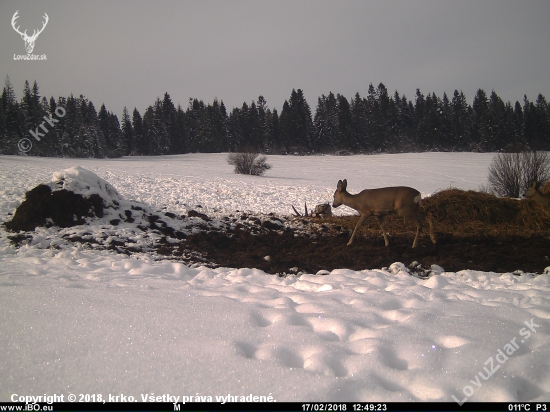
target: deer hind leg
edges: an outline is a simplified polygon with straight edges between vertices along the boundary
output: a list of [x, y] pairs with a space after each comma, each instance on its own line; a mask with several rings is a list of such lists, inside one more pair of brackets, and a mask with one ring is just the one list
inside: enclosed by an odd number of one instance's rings
[[385, 243], [386, 248], [388, 245], [389, 247], [389, 242], [386, 231], [385, 224], [385, 215], [379, 215], [378, 217], [380, 226], [381, 228]]
[[355, 227], [351, 237], [348, 243], [347, 244], [348, 246], [352, 244], [356, 234], [357, 229], [362, 225], [368, 216], [367, 214], [364, 214], [360, 215], [359, 219]]
[[436, 244], [436, 240], [434, 232], [433, 221], [433, 219], [431, 213], [424, 213], [429, 225], [430, 237], [433, 244]]
[[417, 209], [412, 217], [408, 217], [417, 225], [417, 230], [415, 238], [413, 244], [412, 248], [415, 248], [417, 245], [419, 234], [421, 233], [423, 226], [423, 222], [425, 218], [428, 221], [430, 238], [433, 244], [436, 244], [436, 240], [434, 232], [433, 221], [431, 213], [427, 213], [420, 209]]
[[413, 221], [416, 225], [417, 228], [415, 237], [413, 243], [412, 248], [416, 248], [418, 243], [418, 239], [423, 227], [422, 221], [423, 220], [415, 215], [414, 216]]
[[422, 220], [423, 222], [423, 213], [420, 209], [412, 210], [402, 209], [398, 211], [399, 215], [408, 220], [409, 220], [415, 224], [417, 228], [415, 237], [411, 248], [416, 248], [418, 243], [418, 239], [423, 227]]

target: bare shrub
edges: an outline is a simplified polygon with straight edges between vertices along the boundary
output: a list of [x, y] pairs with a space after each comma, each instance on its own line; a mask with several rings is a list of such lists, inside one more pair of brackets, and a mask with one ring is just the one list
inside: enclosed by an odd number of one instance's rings
[[229, 164], [234, 166], [235, 173], [240, 174], [247, 174], [251, 175], [260, 176], [264, 174], [267, 170], [271, 169], [271, 165], [267, 164], [267, 159], [265, 156], [261, 156], [257, 153], [253, 152], [245, 152], [243, 153], [230, 153], [227, 157], [227, 161]]
[[517, 198], [526, 191], [529, 186], [534, 182], [538, 185], [550, 178], [550, 159], [547, 152], [541, 152], [529, 151], [531, 152], [507, 153], [501, 153], [496, 155], [489, 168], [488, 182], [490, 190], [498, 196]]

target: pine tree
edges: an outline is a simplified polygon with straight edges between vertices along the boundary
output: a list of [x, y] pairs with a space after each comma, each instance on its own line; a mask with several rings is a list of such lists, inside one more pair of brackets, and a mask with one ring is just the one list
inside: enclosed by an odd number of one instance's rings
[[181, 142], [180, 136], [178, 132], [176, 118], [176, 109], [167, 91], [164, 95], [162, 103], [161, 116], [163, 128], [166, 132], [166, 137], [165, 148], [161, 151], [166, 154], [170, 154], [181, 153], [182, 148], [180, 144]]
[[255, 152], [260, 152], [263, 146], [263, 133], [261, 120], [259, 114], [258, 109], [254, 101], [252, 101], [250, 106], [247, 111], [247, 115], [245, 121], [247, 133], [247, 139], [246, 143], [247, 149], [253, 150]]
[[211, 106], [210, 104], [207, 109], [208, 116], [210, 117], [210, 123], [212, 130], [213, 139], [211, 148], [213, 152], [221, 152], [228, 151], [229, 145], [228, 146], [227, 129], [228, 118], [226, 109], [223, 101], [219, 102], [216, 98]]
[[350, 106], [352, 123], [352, 132], [354, 141], [358, 143], [360, 150], [370, 150], [371, 145], [370, 140], [369, 120], [368, 117], [366, 100], [360, 97], [359, 93], [356, 94]]
[[288, 154], [291, 143], [293, 137], [292, 132], [292, 126], [291, 111], [289, 102], [286, 100], [284, 101], [279, 121], [280, 131], [281, 149], [283, 154]]
[[349, 103], [345, 96], [338, 94], [337, 97], [338, 123], [338, 135], [341, 148], [348, 152], [356, 152], [358, 149], [358, 143], [354, 140], [352, 132], [352, 120], [350, 104]]
[[121, 127], [122, 131], [123, 139], [125, 143], [126, 149], [125, 155], [130, 155], [133, 151], [135, 142], [135, 138], [131, 119], [126, 106], [125, 106], [123, 110], [123, 114]]
[[133, 148], [131, 152], [132, 155], [146, 155], [148, 151], [147, 143], [145, 139], [145, 133], [143, 125], [143, 120], [137, 108], [134, 108], [132, 116], [132, 127], [134, 134], [134, 143]]
[[472, 105], [473, 110], [472, 133], [473, 147], [474, 151], [489, 151], [493, 150], [492, 134], [490, 118], [488, 98], [484, 90], [478, 89]]
[[260, 95], [257, 101], [257, 110], [259, 119], [261, 140], [261, 147], [259, 148], [259, 152], [266, 153], [270, 151], [269, 144], [270, 138], [269, 121], [269, 117], [271, 113], [264, 97]]
[[[99, 127], [104, 137], [106, 145], [106, 148], [109, 152], [114, 149], [115, 145], [113, 138], [110, 134], [109, 115], [104, 104], [103, 103], [98, 114], [98, 119]], [[94, 121], [91, 118], [90, 121]]]
[[229, 116], [227, 123], [227, 139], [228, 151], [233, 152], [238, 151], [243, 145], [243, 133], [241, 125], [241, 110], [238, 108], [234, 108]]
[[470, 141], [471, 119], [469, 112], [469, 106], [463, 93], [455, 90], [451, 104], [451, 130], [450, 134], [452, 141], [452, 145], [455, 150], [468, 150]]
[[54, 126], [48, 124], [48, 131], [45, 143], [47, 144], [36, 145], [35, 148], [39, 150], [35, 152], [33, 149], [33, 155], [45, 156], [52, 157], [60, 155], [59, 144], [60, 138], [58, 134], [58, 127], [57, 125], [63, 116], [58, 116], [55, 112], [55, 106], [52, 112], [51, 107], [46, 97], [42, 97], [40, 104], [41, 109], [40, 109], [46, 118], [51, 118]]
[[176, 130], [177, 138], [176, 147], [174, 148], [174, 152], [179, 154], [188, 153], [188, 138], [186, 120], [186, 115], [181, 106], [178, 105], [176, 113]]
[[340, 148], [339, 119], [338, 113], [337, 100], [333, 93], [330, 91], [328, 96], [323, 95], [319, 98], [314, 118], [314, 132], [312, 144], [313, 150], [328, 153], [334, 152]]
[[394, 99], [397, 110], [397, 125], [396, 129], [397, 137], [397, 145], [396, 150], [399, 152], [406, 152], [414, 150], [416, 143], [414, 127], [414, 107], [412, 102], [408, 101], [405, 95], [400, 97], [398, 92], [396, 91], [394, 95]]
[[[80, 143], [80, 147], [84, 152], [82, 157], [104, 158], [107, 156], [111, 142], [107, 143], [107, 139], [101, 125], [98, 114], [92, 102], [89, 102], [85, 97], [81, 95], [77, 102], [80, 113], [80, 121], [78, 133], [76, 138]], [[106, 128], [107, 134], [109, 130]]]
[[[170, 137], [169, 133], [170, 125], [169, 115], [165, 120], [165, 113], [163, 108], [164, 104], [158, 97], [153, 107], [154, 136], [151, 135], [154, 155], [170, 154]], [[174, 107], [168, 95], [169, 104], [166, 113], [171, 113], [169, 112], [174, 109]], [[167, 96], [166, 92], [165, 96]]]
[[536, 150], [550, 150], [550, 106], [543, 95], [539, 94], [537, 97], [535, 108], [536, 110], [536, 133], [535, 137], [536, 145]]
[[509, 102], [506, 105], [493, 89], [489, 100], [489, 128], [491, 133], [490, 142], [488, 149], [490, 151], [496, 151], [512, 147], [517, 140], [513, 124], [513, 110]]
[[23, 125], [21, 122], [23, 115], [18, 102], [12, 85], [8, 75], [6, 76], [5, 83], [2, 94], [2, 106], [3, 110], [0, 122], [0, 154], [18, 154], [19, 152], [17, 145], [18, 141], [24, 136], [23, 131]]
[[279, 118], [278, 111], [274, 108], [272, 112], [268, 110], [267, 114], [268, 134], [267, 144], [269, 149], [275, 153], [281, 153], [282, 143], [281, 145], [280, 135]]
[[418, 127], [418, 140], [422, 150], [439, 150], [443, 143], [443, 135], [441, 131], [443, 126], [442, 117], [443, 110], [442, 109], [442, 104], [439, 98], [433, 93], [427, 95], [424, 104], [423, 117]]
[[443, 98], [440, 103], [439, 109], [440, 119], [439, 139], [438, 150], [449, 151], [454, 151], [455, 149], [454, 142], [452, 138], [452, 115], [451, 104], [448, 97], [444, 91]]
[[146, 110], [143, 116], [143, 144], [142, 149], [144, 155], [157, 155], [159, 147], [159, 136], [158, 123], [153, 106], [149, 106]]
[[311, 115], [311, 110], [305, 98], [301, 89], [295, 90], [293, 88], [289, 101], [285, 101], [281, 115], [280, 121], [281, 133], [283, 144], [287, 152], [295, 152], [299, 153], [308, 152], [312, 149], [311, 145], [313, 136], [313, 123]]
[[386, 149], [387, 147], [389, 133], [389, 117], [388, 112], [390, 108], [390, 99], [386, 88], [381, 82], [376, 89], [371, 83], [369, 86], [367, 101], [367, 110], [371, 134], [371, 150], [378, 151]]

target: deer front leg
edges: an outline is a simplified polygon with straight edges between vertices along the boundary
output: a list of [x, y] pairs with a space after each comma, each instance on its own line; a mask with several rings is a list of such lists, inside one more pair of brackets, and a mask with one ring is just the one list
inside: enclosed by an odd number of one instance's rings
[[412, 246], [412, 248], [416, 248], [417, 246], [419, 235], [421, 231], [421, 227], [419, 224], [417, 227], [416, 233]]
[[386, 233], [385, 226], [385, 215], [379, 215], [378, 217], [380, 226], [381, 228], [385, 243], [386, 248], [388, 245], [389, 247], [389, 241]]
[[369, 215], [363, 214], [361, 215], [360, 215], [359, 219], [355, 227], [351, 237], [348, 243], [347, 244], [348, 246], [352, 244], [356, 234], [357, 229], [362, 225], [368, 216]]
[[420, 234], [422, 230], [422, 221], [423, 217], [422, 214], [418, 214], [413, 217], [410, 218], [415, 224], [417, 228], [414, 240], [412, 246], [412, 248], [416, 248], [418, 243], [418, 239]]

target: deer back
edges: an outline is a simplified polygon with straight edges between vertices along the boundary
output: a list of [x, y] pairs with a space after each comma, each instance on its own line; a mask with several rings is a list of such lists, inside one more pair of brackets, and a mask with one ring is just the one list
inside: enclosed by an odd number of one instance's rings
[[373, 189], [365, 189], [356, 195], [358, 199], [357, 205], [361, 207], [358, 210], [362, 213], [383, 214], [392, 212], [404, 208], [416, 209], [420, 205], [421, 196], [419, 191], [410, 187], [400, 186], [395, 187], [389, 187]]

